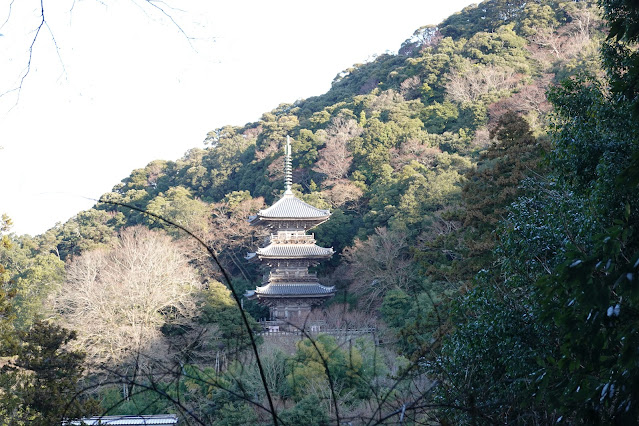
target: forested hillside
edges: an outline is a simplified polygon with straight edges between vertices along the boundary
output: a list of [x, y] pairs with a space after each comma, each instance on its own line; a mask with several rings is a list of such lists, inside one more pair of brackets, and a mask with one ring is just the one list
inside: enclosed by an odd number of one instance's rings
[[[12, 235], [8, 217], [2, 221], [0, 329], [3, 356], [0, 395], [12, 395], [0, 404], [0, 424], [53, 424], [51, 419], [84, 414], [178, 412], [188, 424], [374, 424], [586, 424], [631, 424], [639, 421], [637, 282], [639, 243], [634, 228], [638, 218], [639, 120], [637, 49], [639, 8], [626, 1], [488, 0], [457, 13], [439, 24], [420, 27], [397, 51], [338, 73], [328, 93], [266, 111], [257, 122], [211, 130], [202, 144], [175, 161], [157, 160], [129, 175], [91, 209], [37, 237]], [[337, 251], [331, 260], [316, 268], [322, 282], [338, 287], [338, 295], [316, 315], [335, 328], [375, 327], [377, 336], [344, 343], [324, 334], [287, 348], [257, 336], [259, 365], [246, 326], [255, 330], [268, 311], [245, 299], [246, 325], [219, 269], [194, 239], [159, 218], [165, 218], [191, 231], [213, 250], [239, 296], [261, 282], [261, 270], [244, 259], [262, 237], [246, 218], [279, 198], [284, 188], [284, 140], [292, 138], [294, 191], [301, 200], [332, 211], [331, 219], [313, 230], [319, 244]]]

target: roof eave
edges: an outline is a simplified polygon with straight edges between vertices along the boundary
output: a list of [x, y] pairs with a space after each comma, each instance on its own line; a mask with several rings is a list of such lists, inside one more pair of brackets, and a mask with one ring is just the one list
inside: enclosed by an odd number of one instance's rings
[[314, 298], [327, 297], [331, 297], [335, 295], [335, 291], [328, 293], [304, 294], [284, 293], [272, 294], [262, 293], [256, 292], [254, 297], [261, 298]]

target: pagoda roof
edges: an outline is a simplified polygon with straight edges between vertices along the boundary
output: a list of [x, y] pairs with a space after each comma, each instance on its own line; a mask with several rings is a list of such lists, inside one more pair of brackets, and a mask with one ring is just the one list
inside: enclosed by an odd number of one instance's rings
[[249, 217], [249, 221], [253, 224], [261, 220], [273, 220], [296, 219], [302, 220], [306, 219], [317, 220], [326, 220], [331, 214], [329, 210], [319, 209], [299, 199], [288, 189], [283, 196], [275, 203], [271, 206], [265, 209], [259, 211], [257, 215]]
[[270, 258], [315, 258], [319, 257], [324, 258], [332, 256], [334, 252], [332, 248], [324, 248], [314, 244], [269, 244], [267, 247], [259, 248], [255, 254], [261, 258], [263, 257]]
[[306, 283], [280, 283], [276, 284], [270, 283], [265, 286], [257, 287], [255, 291], [255, 295], [276, 296], [313, 296], [332, 295], [335, 291], [335, 286], [330, 287], [317, 283], [310, 284]]

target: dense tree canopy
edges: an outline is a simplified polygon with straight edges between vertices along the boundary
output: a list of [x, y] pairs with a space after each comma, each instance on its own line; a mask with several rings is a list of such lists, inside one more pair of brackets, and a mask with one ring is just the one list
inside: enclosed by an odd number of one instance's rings
[[[263, 379], [276, 403], [276, 417], [284, 423], [330, 424], [345, 421], [463, 424], [635, 424], [639, 419], [637, 299], [639, 176], [639, 74], [637, 51], [639, 8], [631, 1], [489, 0], [470, 6], [439, 24], [420, 27], [396, 54], [385, 54], [339, 73], [327, 94], [277, 106], [252, 123], [209, 131], [203, 147], [192, 149], [176, 161], [157, 160], [137, 170], [102, 197], [106, 201], [37, 237], [13, 236], [8, 217], [0, 221], [0, 346], [3, 355], [18, 357], [1, 383], [19, 390], [11, 410], [47, 413], [46, 407], [32, 408], [28, 385], [64, 400], [67, 391], [38, 384], [39, 375], [18, 376], [40, 362], [43, 327], [48, 327], [57, 363], [52, 370], [75, 369], [63, 387], [73, 390], [76, 379], [95, 385], [95, 376], [80, 378], [82, 354], [61, 347], [61, 342], [86, 346], [90, 361], [100, 357], [110, 368], [143, 346], [162, 348], [162, 363], [149, 362], [147, 377], [135, 377], [96, 389], [105, 410], [119, 413], [177, 411], [204, 424], [272, 423]], [[338, 297], [316, 317], [335, 330], [376, 327], [374, 338], [356, 340], [320, 335], [288, 347], [260, 338], [261, 371], [247, 349], [248, 333], [218, 269], [184, 234], [143, 210], [186, 227], [208, 244], [240, 293], [261, 283], [260, 270], [243, 258], [264, 236], [245, 219], [278, 199], [284, 188], [284, 140], [292, 137], [294, 194], [312, 205], [332, 210], [331, 220], [314, 229], [318, 244], [335, 248], [336, 256], [315, 269], [323, 282], [337, 287]], [[77, 331], [71, 333], [39, 320], [57, 316]], [[246, 300], [243, 309], [259, 321], [265, 310]]]

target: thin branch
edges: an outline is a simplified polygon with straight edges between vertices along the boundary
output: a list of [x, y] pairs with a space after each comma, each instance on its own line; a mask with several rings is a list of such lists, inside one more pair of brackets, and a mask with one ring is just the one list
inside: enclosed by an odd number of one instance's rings
[[51, 31], [46, 22], [43, 0], [40, 0], [40, 21], [38, 25], [35, 30], [35, 34], [31, 41], [28, 51], [29, 53], [26, 67], [20, 79], [18, 86], [3, 93], [0, 96], [1, 97], [12, 92], [17, 91], [17, 95], [15, 104], [12, 108], [16, 106], [19, 101], [22, 88], [25, 80], [29, 74], [31, 70], [31, 66], [33, 57], [33, 49], [37, 40], [41, 30], [45, 25]]
[[170, 7], [166, 2], [162, 1], [148, 0], [144, 0], [148, 5], [156, 9], [163, 15], [171, 21], [171, 22], [186, 39], [190, 46], [193, 48], [191, 41], [193, 38], [187, 35], [187, 34], [184, 30], [179, 24], [173, 17], [166, 9], [169, 8], [169, 9], [181, 11], [180, 9]]
[[138, 207], [113, 201], [106, 200], [101, 197], [98, 201], [104, 204], [108, 204], [133, 210], [152, 217], [164, 222], [181, 230], [194, 239], [204, 247], [220, 270], [229, 288], [239, 310], [241, 314], [244, 325], [249, 335], [251, 346], [256, 357], [256, 361], [267, 398], [274, 425], [278, 426], [278, 418], [276, 414], [272, 397], [270, 393], [262, 364], [259, 355], [257, 346], [253, 332], [245, 312], [241, 306], [241, 301], [235, 289], [227, 272], [222, 266], [217, 256], [211, 247], [206, 244], [203, 240], [184, 227], [172, 221]]
[[[0, 98], [13, 92], [17, 92], [16, 100], [11, 109], [15, 107], [18, 104], [23, 86], [26, 79], [29, 75], [31, 71], [33, 59], [33, 54], [34, 48], [43, 27], [46, 27], [50, 35], [54, 45], [56, 53], [62, 67], [62, 75], [66, 74], [66, 70], [60, 54], [60, 49], [54, 34], [46, 19], [44, 4], [43, 5], [44, 0], [40, 0], [40, 21], [37, 26], [33, 37], [29, 46], [27, 63], [18, 83], [17, 87], [8, 90], [0, 94]], [[11, 15], [11, 11], [14, 0], [12, 0], [9, 7], [9, 14], [0, 29], [9, 21]]]
[[4, 24], [0, 25], [0, 31], [7, 24], [11, 16], [12, 12], [12, 8], [15, 0], [11, 0], [11, 1], [9, 4], [9, 8], [8, 12], [7, 17], [3, 23]]
[[[12, 109], [19, 103], [21, 92], [25, 81], [31, 72], [34, 55], [34, 48], [43, 27], [46, 27], [50, 35], [54, 45], [56, 53], [62, 67], [62, 75], [66, 75], [66, 70], [60, 54], [60, 49], [54, 34], [46, 19], [44, 4], [44, 0], [40, 0], [40, 21], [35, 29], [35, 33], [28, 48], [28, 57], [26, 65], [20, 77], [17, 86], [0, 93], [0, 98], [6, 95], [17, 92], [15, 104], [10, 108]], [[193, 38], [189, 36], [179, 24], [166, 9], [179, 10], [179, 9], [170, 7], [164, 1], [144, 0], [145, 3], [154, 8], [171, 21], [171, 22], [185, 38], [193, 50], [194, 48], [192, 42]], [[12, 10], [15, 0], [10, 1], [8, 14], [4, 22], [0, 26], [0, 30], [7, 24], [10, 19], [12, 14]], [[74, 0], [70, 8], [71, 13], [74, 9], [76, 1]], [[106, 5], [102, 0], [96, 0], [101, 4]]]

